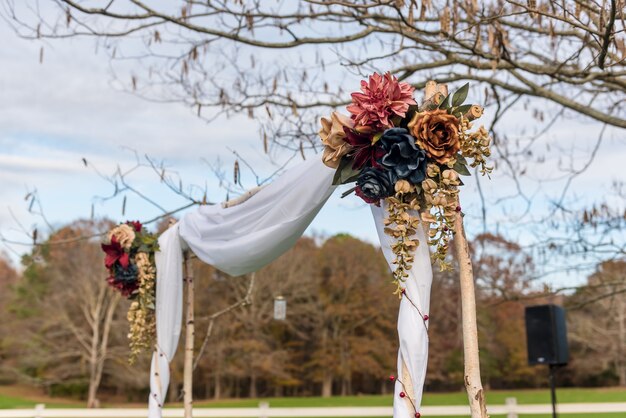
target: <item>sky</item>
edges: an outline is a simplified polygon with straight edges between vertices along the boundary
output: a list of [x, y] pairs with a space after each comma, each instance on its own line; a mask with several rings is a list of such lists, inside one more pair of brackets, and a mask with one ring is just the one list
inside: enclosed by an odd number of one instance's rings
[[[20, 39], [5, 25], [0, 24], [0, 37], [5, 45], [0, 51], [0, 232], [5, 238], [16, 241], [28, 241], [25, 232], [36, 227], [45, 232], [45, 222], [29, 213], [25, 196], [36, 189], [48, 220], [54, 228], [91, 215], [92, 207], [97, 217], [108, 217], [117, 221], [128, 219], [148, 220], [160, 213], [155, 207], [132, 195], [127, 195], [125, 215], [121, 213], [122, 200], [104, 201], [96, 197], [111, 194], [112, 186], [94, 171], [94, 167], [101, 173], [113, 173], [117, 167], [127, 169], [135, 165], [137, 155], [147, 155], [179, 173], [185, 183], [208, 187], [208, 201], [224, 201], [226, 193], [219, 185], [211, 168], [220, 162], [226, 172], [231, 172], [235, 149], [264, 176], [277, 168], [263, 153], [256, 122], [244, 116], [224, 118], [209, 124], [196, 117], [194, 112], [180, 104], [151, 102], [124, 91], [112, 74], [109, 58], [88, 39], [71, 39], [44, 45], [43, 63], [39, 62], [41, 43]], [[626, 158], [626, 148], [623, 132], [609, 129], [596, 158], [584, 175], [573, 181], [570, 200], [592, 202], [608, 200], [620, 205], [624, 203], [611, 196], [610, 182], [624, 180], [624, 175], [610, 167], [620, 167]], [[369, 208], [356, 197], [341, 198], [336, 192], [309, 228], [307, 234], [326, 237], [343, 231], [375, 244], [377, 239]], [[499, 225], [497, 230], [522, 243], [526, 240], [524, 226], [516, 224], [514, 214], [519, 208], [519, 201], [496, 204], [499, 198], [509, 193], [512, 183], [496, 171], [490, 180], [484, 179], [481, 184], [490, 203], [490, 219]], [[588, 136], [597, 137], [598, 124], [575, 120], [566, 120], [553, 128], [549, 134], [575, 154], [574, 163], [584, 165], [589, 153]], [[149, 170], [142, 170], [130, 176], [133, 185], [168, 209], [179, 207], [183, 202], [159, 183], [159, 176]], [[476, 182], [471, 178], [463, 192], [464, 209], [470, 229], [478, 229], [479, 208]], [[535, 189], [528, 188], [536, 198], [531, 209], [539, 214], [548, 207], [563, 183], [555, 182]], [[556, 160], [530, 167], [531, 176], [538, 178], [559, 168]], [[0, 248], [16, 262], [27, 246], [12, 244]], [[243, 170], [243, 186], [255, 186], [252, 174]], [[519, 120], [524, 115], [516, 114], [508, 124], [512, 130], [519, 129]], [[299, 163], [296, 157], [290, 164]]]
[[[158, 210], [136, 197], [128, 196], [125, 217], [121, 213], [121, 200], [103, 202], [94, 196], [107, 195], [113, 187], [92, 170], [91, 165], [101, 173], [112, 174], [118, 165], [123, 169], [134, 167], [136, 160], [135, 151], [141, 156], [148, 154], [152, 159], [162, 161], [172, 170], [177, 171], [185, 182], [200, 185], [209, 184], [208, 201], [223, 201], [227, 193], [220, 188], [211, 168], [221, 160], [224, 170], [230, 172], [235, 159], [231, 150], [236, 150], [263, 175], [267, 176], [277, 168], [263, 154], [256, 123], [246, 117], [235, 117], [208, 124], [196, 117], [193, 111], [179, 104], [152, 103], [127, 92], [116, 86], [107, 55], [95, 53], [92, 41], [72, 40], [45, 46], [43, 63], [39, 63], [39, 44], [18, 38], [6, 27], [0, 25], [0, 37], [8, 41], [8, 46], [0, 51], [0, 230], [5, 237], [22, 242], [26, 238], [19, 224], [29, 231], [36, 225], [45, 230], [44, 222], [28, 213], [28, 203], [24, 198], [30, 191], [37, 190], [46, 216], [53, 226], [59, 226], [78, 218], [90, 216], [92, 203], [96, 217], [107, 216], [115, 220], [132, 219], [148, 219], [158, 214]], [[369, 208], [355, 199], [340, 199], [336, 194], [309, 228], [308, 234], [325, 235], [348, 232], [373, 242], [376, 235]], [[159, 177], [148, 169], [130, 177], [133, 185], [157, 200], [168, 209], [178, 207], [183, 202], [159, 183]], [[244, 186], [255, 187], [253, 175], [244, 168], [241, 175]], [[25, 250], [19, 244], [3, 248], [13, 256]], [[84, 166], [82, 158], [88, 159], [89, 167]]]

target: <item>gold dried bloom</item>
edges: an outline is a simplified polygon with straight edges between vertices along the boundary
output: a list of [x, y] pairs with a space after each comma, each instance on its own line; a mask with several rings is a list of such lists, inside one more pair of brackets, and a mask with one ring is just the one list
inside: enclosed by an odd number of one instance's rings
[[487, 159], [491, 154], [490, 146], [491, 140], [487, 131], [482, 125], [477, 131], [471, 132], [472, 124], [466, 119], [462, 119], [461, 124], [460, 137], [461, 135], [461, 152], [463, 156], [472, 160], [470, 164], [471, 167], [476, 167], [480, 166], [481, 175], [488, 175], [493, 171], [493, 167], [487, 166]]
[[322, 161], [328, 166], [332, 168], [338, 168], [341, 158], [351, 150], [352, 146], [345, 141], [346, 135], [344, 131], [344, 126], [350, 129], [354, 128], [354, 123], [352, 119], [335, 111], [331, 115], [331, 119], [321, 118], [321, 127], [319, 135], [325, 147], [323, 152]]
[[419, 207], [414, 199], [410, 201], [407, 194], [400, 194], [387, 199], [387, 216], [384, 222], [386, 226], [384, 230], [386, 234], [394, 238], [395, 242], [390, 246], [396, 258], [392, 261], [395, 266], [393, 273], [396, 292], [401, 298], [405, 280], [409, 276], [408, 272], [413, 266], [415, 248], [419, 245], [419, 241], [415, 238], [416, 230], [419, 226], [420, 222], [419, 216], [415, 211], [419, 210]]
[[461, 148], [459, 137], [459, 121], [455, 116], [448, 114], [446, 110], [440, 109], [431, 111], [416, 113], [407, 126], [416, 140], [416, 144], [420, 147], [425, 150], [428, 156], [441, 164], [447, 164]]
[[437, 188], [437, 183], [433, 180], [429, 178], [429, 179], [424, 180], [422, 183], [422, 187], [424, 191], [426, 194], [430, 194], [436, 190]]
[[454, 186], [459, 185], [459, 178], [457, 172], [453, 170], [448, 169], [450, 170], [444, 170], [442, 174], [442, 182], [446, 185], [450, 185]]
[[438, 165], [437, 164], [429, 163], [427, 166], [427, 176], [433, 178], [431, 177], [435, 177], [440, 174], [440, 169]]
[[413, 186], [406, 180], [403, 179], [399, 180], [395, 183], [395, 192], [404, 194], [409, 193], [413, 190]]
[[151, 348], [156, 338], [156, 328], [154, 288], [156, 281], [156, 271], [148, 253], [140, 252], [135, 255], [134, 259], [138, 269], [139, 293], [138, 299], [132, 302], [127, 314], [127, 318], [130, 324], [130, 331], [128, 336], [131, 353], [130, 354], [130, 361], [132, 364], [142, 351], [146, 351]]

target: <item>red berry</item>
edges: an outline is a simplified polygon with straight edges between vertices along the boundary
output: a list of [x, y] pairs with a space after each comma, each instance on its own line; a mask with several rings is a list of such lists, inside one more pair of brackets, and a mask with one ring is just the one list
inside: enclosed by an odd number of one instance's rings
[[443, 229], [446, 233], [449, 229], [447, 226], [444, 226]]
[[394, 375], [390, 375], [389, 378], [389, 379], [391, 382], [395, 381], [395, 377]]
[[401, 292], [403, 295], [406, 294], [406, 288], [403, 288], [401, 291]]
[[459, 206], [457, 206], [455, 210], [458, 212], [462, 211], [461, 210], [461, 207]]
[[429, 315], [424, 315], [423, 317], [424, 321], [427, 321], [429, 319]]
[[415, 418], [420, 418], [421, 416], [422, 415], [418, 412], [415, 413]]
[[402, 399], [403, 398], [407, 395], [403, 392], [400, 392], [399, 395]]

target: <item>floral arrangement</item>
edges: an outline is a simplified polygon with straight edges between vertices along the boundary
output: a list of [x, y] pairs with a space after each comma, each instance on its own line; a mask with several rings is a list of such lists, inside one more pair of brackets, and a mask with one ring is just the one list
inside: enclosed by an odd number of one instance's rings
[[379, 205], [381, 200], [386, 200], [387, 217], [385, 221], [385, 232], [396, 240], [392, 248], [396, 256], [394, 276], [398, 294], [402, 292], [404, 281], [413, 261], [413, 253], [419, 242], [413, 237], [420, 222], [427, 223], [429, 242], [434, 248], [433, 261], [438, 263], [441, 270], [451, 269], [451, 265], [446, 259], [449, 242], [454, 233], [457, 214], [462, 214], [458, 199], [458, 187], [463, 184], [460, 175], [470, 175], [468, 167], [478, 167], [484, 176], [492, 172], [486, 161], [490, 154], [490, 139], [484, 127], [473, 130], [472, 121], [480, 117], [483, 111], [481, 106], [465, 103], [469, 89], [468, 83], [449, 96], [446, 91], [438, 91], [419, 105], [414, 98], [414, 88], [406, 82], [401, 82], [389, 73], [382, 75], [375, 73], [361, 83], [361, 91], [352, 93], [352, 103], [347, 107], [350, 117], [334, 111], [329, 118], [322, 118], [319, 134], [324, 145], [323, 163], [337, 170], [332, 184], [357, 183], [341, 197], [353, 192], [367, 203]]
[[156, 336], [155, 305], [155, 296], [156, 272], [154, 255], [158, 248], [158, 241], [156, 235], [149, 233], [138, 221], [129, 221], [113, 228], [107, 235], [102, 247], [105, 254], [105, 265], [109, 272], [108, 284], [123, 295], [132, 301], [127, 316], [130, 327], [128, 336], [130, 348], [130, 362], [133, 363], [141, 352], [152, 347]]

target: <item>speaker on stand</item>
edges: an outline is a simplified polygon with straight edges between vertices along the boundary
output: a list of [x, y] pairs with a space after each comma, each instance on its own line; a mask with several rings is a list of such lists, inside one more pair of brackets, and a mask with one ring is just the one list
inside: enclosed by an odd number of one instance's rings
[[558, 367], [567, 365], [569, 358], [569, 354], [565, 316], [565, 311], [562, 307], [552, 304], [544, 305], [530, 306], [525, 308], [525, 316], [528, 358], [529, 365], [534, 365], [545, 364], [549, 366], [549, 375], [553, 413], [553, 417], [556, 418], [556, 387], [555, 374]]

